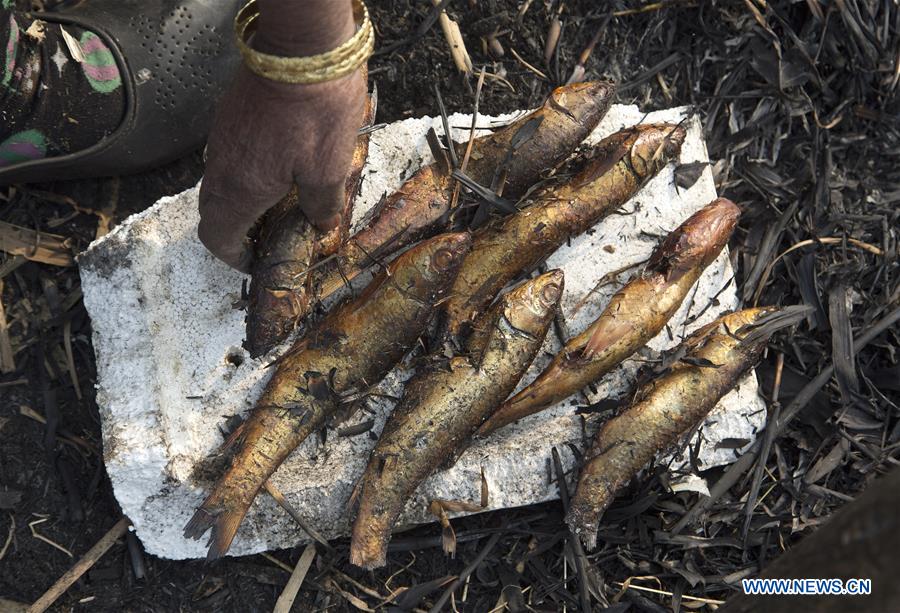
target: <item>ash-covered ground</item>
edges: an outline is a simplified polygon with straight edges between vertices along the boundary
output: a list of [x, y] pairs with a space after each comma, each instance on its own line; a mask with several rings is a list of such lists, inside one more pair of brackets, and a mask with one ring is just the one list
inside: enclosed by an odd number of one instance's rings
[[[477, 562], [453, 600], [457, 610], [486, 611], [503, 602], [511, 610], [578, 610], [580, 584], [588, 584], [594, 602], [652, 611], [699, 607], [726, 599], [740, 583], [818, 525], [897, 461], [899, 439], [897, 325], [882, 333], [851, 359], [847, 347], [898, 309], [897, 229], [900, 176], [897, 103], [900, 8], [892, 2], [663, 2], [658, 4], [565, 2], [558, 49], [545, 63], [545, 41], [559, 2], [448, 2], [476, 66], [489, 71], [480, 103], [481, 112], [494, 114], [537, 105], [555, 84], [567, 81], [585, 47], [597, 39], [585, 66], [585, 78], [614, 77], [620, 82], [619, 103], [636, 103], [646, 110], [692, 104], [703, 122], [719, 193], [739, 203], [746, 210], [732, 248], [739, 291], [746, 304], [811, 304], [816, 310], [794, 333], [777, 337], [758, 373], [771, 407], [787, 407], [822, 369], [835, 365], [835, 376], [814, 392], [773, 443], [759, 487], [752, 487], [755, 464], [703, 513], [690, 513], [700, 498], [695, 492], [670, 493], [653, 467], [623, 493], [605, 516], [600, 549], [587, 555], [584, 573], [578, 573], [556, 502], [455, 521], [459, 550], [454, 560], [441, 553], [439, 527], [424, 527], [394, 539], [388, 568], [371, 574], [349, 566], [346, 542], [335, 542], [335, 552], [319, 551], [294, 606], [301, 611], [378, 609], [401, 587], [412, 588], [392, 604], [404, 610], [427, 609], [440, 601], [451, 578]], [[2, 295], [16, 369], [0, 375], [0, 546], [0, 598], [33, 602], [121, 517], [104, 472], [93, 384], [95, 374], [89, 322], [81, 302], [77, 269], [2, 257]], [[164, 561], [142, 553], [136, 541], [121, 540], [57, 603], [58, 610], [139, 611], [271, 610], [301, 552], [292, 550], [216, 563]], [[0, 220], [68, 238], [75, 252], [86, 247], [106, 218], [113, 222], [196, 183], [203, 171], [200, 151], [167, 167], [137, 176], [28, 186], [0, 191]], [[472, 110], [475, 78], [462, 78], [454, 68], [438, 23], [424, 29], [432, 9], [425, 3], [371, 3], [381, 49], [401, 43], [370, 61], [371, 76], [381, 91], [379, 122], [436, 113], [435, 87], [439, 88], [450, 113]], [[772, 401], [778, 356], [784, 361], [776, 405]], [[705, 475], [712, 485], [724, 474], [716, 469]]]

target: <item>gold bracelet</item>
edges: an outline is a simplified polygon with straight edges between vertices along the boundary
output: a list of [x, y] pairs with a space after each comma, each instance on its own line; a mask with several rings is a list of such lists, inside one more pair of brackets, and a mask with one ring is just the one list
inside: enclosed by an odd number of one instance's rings
[[348, 40], [334, 49], [321, 54], [301, 57], [287, 57], [268, 54], [252, 49], [249, 45], [249, 38], [256, 30], [259, 13], [255, 0], [251, 0], [237, 13], [234, 24], [238, 48], [248, 69], [256, 74], [274, 81], [290, 83], [317, 83], [337, 79], [352, 73], [365, 63], [371, 55], [374, 48], [374, 31], [367, 8], [362, 0], [353, 0], [354, 18], [358, 24], [357, 32]]

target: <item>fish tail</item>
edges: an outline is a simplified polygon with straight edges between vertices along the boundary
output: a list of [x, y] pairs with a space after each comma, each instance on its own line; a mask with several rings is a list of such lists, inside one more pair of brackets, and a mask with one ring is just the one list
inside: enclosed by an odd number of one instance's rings
[[350, 562], [358, 567], [370, 570], [382, 567], [386, 565], [387, 546], [391, 532], [390, 522], [380, 521], [374, 517], [370, 517], [364, 526], [358, 523], [354, 525], [353, 537], [350, 550]]
[[213, 491], [196, 511], [184, 529], [184, 537], [199, 540], [208, 530], [212, 530], [208, 545], [207, 560], [211, 561], [221, 557], [227, 552], [236, 534], [238, 527], [249, 509], [251, 500], [233, 499], [227, 502], [218, 490]]
[[375, 500], [379, 497], [377, 489], [370, 483], [363, 483], [356, 501], [359, 507], [353, 526], [350, 550], [350, 562], [359, 567], [370, 570], [385, 566], [388, 542], [390, 538], [392, 525], [401, 510], [400, 506], [390, 500]]
[[[565, 520], [573, 534], [577, 536], [589, 551], [596, 548], [600, 520], [612, 501], [616, 491], [629, 478], [620, 475], [618, 469], [611, 468], [621, 466], [621, 447], [615, 447], [610, 453], [595, 456], [582, 466], [575, 493], [570, 502], [570, 507]], [[598, 436], [603, 437], [606, 425]], [[593, 446], [597, 445], [596, 439]], [[637, 465], [643, 465], [643, 461]]]
[[598, 533], [600, 519], [604, 509], [594, 506], [587, 500], [573, 498], [569, 512], [566, 517], [566, 522], [574, 535], [579, 538], [586, 548], [590, 551], [596, 548]]

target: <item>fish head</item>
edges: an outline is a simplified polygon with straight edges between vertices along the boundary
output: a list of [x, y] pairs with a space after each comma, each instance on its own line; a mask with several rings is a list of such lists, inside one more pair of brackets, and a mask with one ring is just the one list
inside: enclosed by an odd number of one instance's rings
[[548, 99], [548, 104], [556, 108], [565, 109], [566, 115], [585, 126], [594, 126], [609, 110], [616, 93], [616, 86], [613, 81], [604, 80], [580, 82], [555, 88]]
[[636, 126], [633, 130], [632, 140], [629, 152], [631, 166], [642, 179], [648, 179], [654, 175], [667, 164], [678, 157], [686, 136], [686, 131], [681, 125], [667, 124], [649, 124]]
[[555, 269], [525, 282], [503, 296], [504, 306], [503, 315], [514, 328], [533, 336], [540, 336], [547, 327], [550, 320], [554, 317], [563, 293], [564, 283], [563, 270]]
[[435, 295], [447, 289], [455, 278], [463, 260], [471, 248], [472, 242], [471, 234], [467, 232], [442, 234], [419, 243], [398, 257], [390, 266], [390, 274], [396, 283], [406, 291], [424, 300], [431, 300]]
[[716, 258], [731, 237], [741, 213], [740, 208], [727, 198], [718, 198], [690, 217], [675, 230], [671, 232], [655, 251], [647, 265], [646, 270], [663, 274], [667, 280], [676, 280], [688, 271], [705, 268]]
[[[723, 334], [731, 334], [739, 336], [752, 327], [760, 320], [779, 311], [779, 307], [769, 306], [754, 307], [736, 311], [722, 315], [717, 319], [704, 327], [710, 331], [717, 330]], [[737, 333], [740, 329], [741, 334]]]

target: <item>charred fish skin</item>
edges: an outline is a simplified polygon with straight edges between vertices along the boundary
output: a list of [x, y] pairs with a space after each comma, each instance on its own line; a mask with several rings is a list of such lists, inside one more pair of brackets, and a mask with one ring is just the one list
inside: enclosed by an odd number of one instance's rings
[[[254, 259], [252, 263], [246, 321], [246, 339], [244, 345], [252, 357], [259, 357], [286, 339], [311, 309], [310, 279], [307, 272], [317, 260], [334, 253], [348, 238], [353, 206], [359, 187], [368, 153], [369, 133], [358, 136], [345, 185], [346, 196], [340, 226], [322, 235], [308, 222], [299, 205], [300, 195], [295, 185], [290, 193], [265, 214], [256, 237]], [[374, 93], [368, 99], [364, 112], [363, 127], [372, 124], [378, 98]]]
[[721, 398], [737, 384], [739, 380], [757, 364], [773, 331], [800, 321], [809, 310], [803, 307], [785, 309], [762, 307], [727, 314], [688, 337], [684, 342], [689, 360], [676, 362], [668, 372], [638, 390], [630, 407], [603, 425], [593, 441], [582, 468], [566, 520], [573, 531], [590, 550], [596, 546], [599, 520], [620, 489], [661, 450], [671, 445], [701, 422]]
[[[493, 133], [476, 139], [466, 173], [471, 179], [489, 187], [502, 164], [505, 178], [503, 195], [508, 198], [517, 198], [541, 178], [541, 174], [560, 165], [593, 130], [608, 111], [615, 96], [615, 86], [612, 82], [596, 81], [563, 86], [553, 91], [543, 106]], [[315, 287], [318, 298], [324, 300], [377, 261], [438, 230], [438, 225], [448, 212], [453, 188], [450, 176], [433, 163], [418, 170], [394, 193], [389, 196], [366, 227], [355, 234], [334, 260], [317, 272]], [[535, 129], [529, 138], [521, 136], [527, 126]], [[517, 146], [510, 156], [510, 146], [515, 139]], [[466, 148], [463, 143], [457, 148], [461, 152]]]
[[567, 240], [584, 232], [622, 205], [665, 166], [679, 155], [686, 133], [681, 126], [666, 124], [648, 124], [620, 131], [599, 142], [578, 173], [569, 181], [545, 189], [527, 208], [476, 233], [472, 251], [463, 264], [445, 307], [445, 317], [440, 335], [444, 341], [465, 337], [477, 313], [490, 303], [501, 289], [516, 276], [530, 271]]
[[421, 243], [397, 258], [388, 269], [379, 274], [362, 294], [331, 312], [316, 329], [278, 360], [275, 372], [245, 424], [237, 452], [229, 468], [185, 528], [185, 537], [198, 539], [212, 527], [208, 559], [216, 559], [227, 551], [239, 525], [260, 488], [290, 453], [337, 410], [342, 396], [375, 384], [396, 364], [424, 330], [435, 304], [443, 297], [472, 242], [468, 232], [442, 235]]
[[524, 283], [499, 300], [498, 307], [486, 313], [483, 319], [485, 332], [470, 343], [466, 355], [452, 358], [447, 365], [435, 366], [420, 372], [407, 385], [403, 397], [389, 418], [357, 487], [358, 510], [353, 526], [350, 556], [351, 563], [364, 568], [376, 568], [384, 565], [391, 530], [405, 504], [420, 484], [439, 467], [464, 449], [471, 435], [489, 412], [513, 389], [539, 350], [559, 303], [563, 287], [563, 272], [554, 270]]
[[[506, 198], [518, 199], [540, 178], [540, 174], [557, 166], [570, 156], [575, 147], [588, 137], [609, 110], [615, 97], [616, 87], [612, 81], [591, 81], [562, 86], [555, 89], [540, 108], [520, 119], [496, 131], [488, 137], [478, 141], [466, 169], [466, 175], [482, 185], [490, 187], [500, 166], [504, 175], [503, 193]], [[531, 129], [530, 123], [538, 123], [532, 136], [523, 135], [521, 131]], [[460, 143], [457, 147], [460, 159], [467, 145]], [[511, 149], [513, 153], [506, 159]]]
[[310, 296], [305, 278], [295, 281], [294, 276], [300, 274], [315, 261], [316, 230], [306, 219], [293, 197], [294, 192], [269, 210], [257, 235], [254, 260], [251, 265], [251, 278], [248, 294], [245, 348], [252, 357], [259, 357], [267, 352], [291, 333], [299, 317], [308, 312], [310, 307]]
[[503, 404], [479, 430], [478, 436], [485, 437], [495, 430], [552, 406], [598, 380], [656, 336], [676, 312], [700, 276], [725, 247], [737, 224], [741, 211], [732, 201], [720, 197], [708, 204], [672, 231], [654, 251], [641, 274], [618, 291], [598, 318], [580, 334], [572, 338], [533, 382]]

